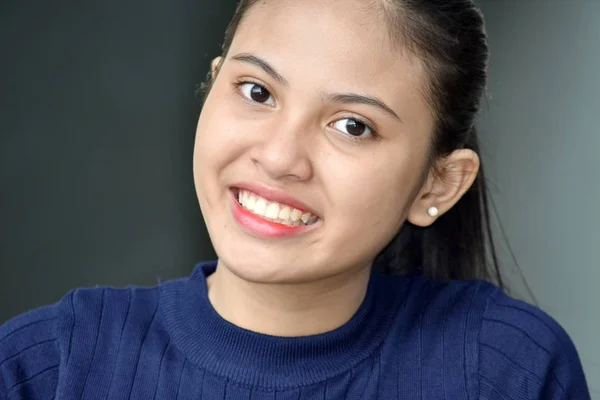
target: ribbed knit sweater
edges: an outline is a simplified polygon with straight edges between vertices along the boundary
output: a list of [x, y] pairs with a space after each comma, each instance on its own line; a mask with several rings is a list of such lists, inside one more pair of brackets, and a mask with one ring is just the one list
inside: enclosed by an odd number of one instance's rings
[[216, 269], [215, 263], [204, 263], [197, 267], [191, 277], [167, 282], [152, 288], [99, 288], [75, 290], [56, 304], [35, 310], [14, 319], [0, 327], [0, 399], [145, 399], [259, 400], [358, 399], [590, 399], [577, 351], [568, 336], [554, 320], [540, 310], [509, 297], [498, 288], [482, 281], [439, 282], [417, 275], [394, 277], [372, 274], [365, 299], [356, 314], [343, 326], [330, 332], [314, 336], [287, 338], [264, 335], [242, 329], [221, 318], [212, 307], [207, 294], [206, 277]]

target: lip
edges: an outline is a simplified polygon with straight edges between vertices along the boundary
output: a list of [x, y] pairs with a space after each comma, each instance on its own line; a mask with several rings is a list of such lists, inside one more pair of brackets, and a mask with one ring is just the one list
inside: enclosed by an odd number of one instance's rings
[[254, 214], [244, 208], [238, 203], [235, 192], [231, 190], [231, 203], [233, 218], [244, 231], [255, 237], [262, 238], [290, 238], [314, 229], [319, 225], [319, 221], [312, 225], [296, 226], [289, 226], [269, 221]]
[[268, 200], [277, 202], [281, 204], [288, 205], [306, 213], [310, 213], [320, 218], [320, 217], [316, 212], [303, 202], [284, 192], [279, 190], [273, 189], [263, 185], [254, 183], [239, 183], [231, 186], [231, 189], [240, 189], [252, 192]]

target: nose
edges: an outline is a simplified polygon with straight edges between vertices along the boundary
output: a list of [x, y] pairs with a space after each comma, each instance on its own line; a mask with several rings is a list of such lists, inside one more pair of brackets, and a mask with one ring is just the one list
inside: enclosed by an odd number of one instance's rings
[[272, 131], [262, 137], [260, 142], [255, 144], [251, 150], [250, 155], [252, 162], [273, 180], [279, 180], [284, 179], [288, 180], [303, 181], [310, 179], [313, 173], [313, 171], [308, 144], [310, 137], [306, 123], [302, 121], [293, 121], [288, 118], [286, 122], [272, 125], [268, 128]]

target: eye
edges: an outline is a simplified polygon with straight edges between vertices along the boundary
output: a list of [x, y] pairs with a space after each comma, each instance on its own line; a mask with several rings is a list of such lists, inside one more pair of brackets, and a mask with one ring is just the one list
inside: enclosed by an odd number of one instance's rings
[[262, 86], [258, 84], [251, 82], [243, 82], [238, 85], [242, 93], [247, 99], [252, 101], [258, 103], [269, 105], [274, 105], [274, 101], [269, 91]]
[[373, 135], [374, 133], [370, 127], [366, 124], [354, 118], [344, 118], [334, 122], [332, 125], [337, 130], [357, 138], [368, 137]]

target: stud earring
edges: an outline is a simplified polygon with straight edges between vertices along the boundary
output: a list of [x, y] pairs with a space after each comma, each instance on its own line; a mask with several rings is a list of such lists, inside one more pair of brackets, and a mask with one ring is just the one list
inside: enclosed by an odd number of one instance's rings
[[432, 217], [436, 217], [439, 213], [439, 211], [437, 207], [433, 206], [428, 209], [428, 214]]

